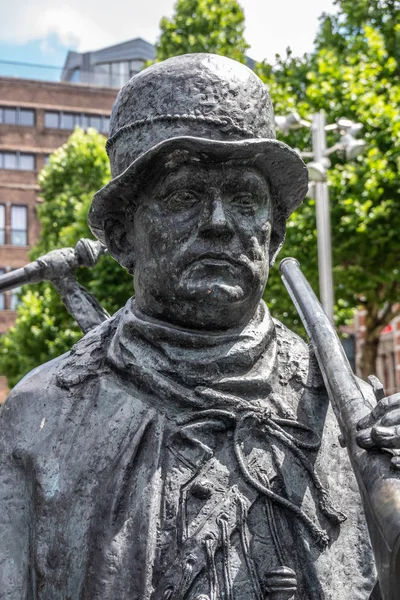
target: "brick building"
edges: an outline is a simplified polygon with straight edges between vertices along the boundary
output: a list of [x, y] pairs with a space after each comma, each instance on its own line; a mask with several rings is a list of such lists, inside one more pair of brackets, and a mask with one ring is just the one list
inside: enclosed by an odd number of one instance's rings
[[[376, 374], [384, 386], [385, 392], [388, 395], [400, 391], [400, 317], [396, 317], [391, 323], [384, 328], [381, 334], [378, 351], [377, 368]], [[365, 336], [365, 312], [360, 311], [355, 314], [353, 326], [351, 328], [355, 335], [356, 357], [356, 364], [358, 363]]]
[[[60, 83], [15, 77], [0, 77], [0, 274], [23, 266], [29, 261], [28, 252], [39, 236], [39, 226], [35, 209], [40, 200], [37, 176], [51, 153], [66, 141], [76, 126], [84, 128], [92, 127], [107, 136], [109, 125], [109, 115], [118, 90], [131, 76], [142, 69], [146, 61], [155, 59], [155, 50], [153, 45], [140, 38], [136, 38], [107, 48], [85, 53], [69, 52], [60, 75]], [[0, 293], [0, 336], [15, 322], [17, 296], [15, 292]], [[0, 375], [0, 402], [4, 399], [6, 391], [5, 378]]]
[[[29, 261], [28, 251], [38, 238], [39, 228], [35, 209], [40, 201], [37, 175], [44, 165], [49, 154], [65, 142], [76, 125], [96, 128], [107, 136], [111, 109], [118, 90], [81, 84], [48, 82], [4, 77], [0, 77], [0, 274], [23, 266]], [[0, 295], [0, 334], [4, 333], [15, 321], [16, 294], [8, 292]], [[0, 402], [5, 393], [5, 377], [0, 377]]]

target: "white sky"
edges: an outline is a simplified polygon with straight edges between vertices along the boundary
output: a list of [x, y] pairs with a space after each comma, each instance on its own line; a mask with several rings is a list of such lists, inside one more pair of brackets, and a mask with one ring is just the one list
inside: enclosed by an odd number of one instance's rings
[[[43, 40], [44, 45], [49, 36], [56, 34], [65, 46], [76, 46], [79, 51], [93, 50], [136, 37], [141, 37], [154, 44], [159, 32], [159, 23], [162, 16], [172, 16], [174, 0], [65, 0], [14, 0], [10, 2], [3, 0], [0, 10], [0, 42], [20, 44], [35, 40]], [[272, 61], [276, 53], [284, 53], [288, 44], [295, 54], [299, 55], [312, 49], [314, 39], [318, 26], [318, 18], [322, 12], [334, 12], [333, 0], [240, 0], [245, 12], [246, 24], [246, 40], [252, 46], [248, 54], [256, 60], [267, 58]]]

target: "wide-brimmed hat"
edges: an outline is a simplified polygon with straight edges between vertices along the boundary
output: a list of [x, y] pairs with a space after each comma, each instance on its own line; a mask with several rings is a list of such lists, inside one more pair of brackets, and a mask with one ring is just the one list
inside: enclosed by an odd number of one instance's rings
[[276, 140], [272, 105], [267, 88], [254, 72], [242, 64], [225, 57], [209, 54], [189, 54], [172, 58], [147, 68], [136, 75], [120, 90], [113, 107], [110, 124], [110, 136], [106, 145], [110, 161], [113, 179], [94, 196], [88, 218], [89, 226], [97, 238], [105, 243], [104, 224], [116, 211], [122, 211], [130, 205], [135, 206], [138, 195], [154, 174], [154, 166], [166, 161], [172, 152], [181, 151], [205, 160], [232, 160], [245, 161], [257, 167], [267, 180], [275, 210], [286, 219], [302, 201], [307, 191], [308, 179], [306, 166], [295, 151], [282, 142]]

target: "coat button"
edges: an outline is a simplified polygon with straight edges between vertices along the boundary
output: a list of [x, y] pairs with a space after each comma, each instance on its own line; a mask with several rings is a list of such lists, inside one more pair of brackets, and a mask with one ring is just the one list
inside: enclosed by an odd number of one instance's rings
[[212, 494], [212, 485], [210, 481], [206, 480], [201, 480], [196, 482], [191, 486], [190, 491], [191, 495], [199, 499], [206, 500], [210, 498]]
[[265, 581], [265, 585], [266, 591], [265, 598], [269, 600], [291, 600], [294, 596], [297, 590], [297, 582], [296, 573], [291, 569], [285, 566], [281, 566], [271, 570], [266, 574]]

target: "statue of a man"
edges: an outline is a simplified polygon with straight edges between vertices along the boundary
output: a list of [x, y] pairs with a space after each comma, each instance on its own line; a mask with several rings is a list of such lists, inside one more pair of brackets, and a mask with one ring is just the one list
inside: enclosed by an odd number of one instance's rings
[[196, 54], [169, 59], [136, 75], [119, 93], [113, 110], [107, 146], [114, 179], [95, 195], [89, 217], [90, 226], [114, 258], [134, 275], [136, 297], [111, 318], [88, 334], [66, 355], [33, 371], [14, 389], [1, 411], [0, 542], [0, 600], [342, 600], [379, 598], [372, 555], [358, 493], [346, 453], [338, 447], [338, 431], [314, 357], [304, 342], [271, 317], [261, 298], [271, 265], [284, 240], [286, 219], [301, 202], [307, 189], [307, 170], [296, 153], [275, 138], [272, 106], [266, 88], [249, 68], [220, 56]]

